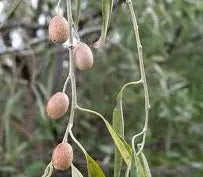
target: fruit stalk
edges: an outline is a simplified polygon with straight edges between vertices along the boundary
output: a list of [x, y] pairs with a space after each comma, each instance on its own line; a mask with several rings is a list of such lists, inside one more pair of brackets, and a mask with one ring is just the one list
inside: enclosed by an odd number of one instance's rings
[[71, 82], [71, 90], [72, 98], [71, 111], [69, 121], [66, 130], [63, 140], [63, 142], [67, 142], [68, 134], [71, 129], [73, 125], [74, 116], [77, 103], [77, 96], [76, 87], [75, 74], [74, 70], [73, 53], [73, 37], [72, 28], [73, 24], [71, 0], [67, 0], [67, 13], [69, 25], [69, 39], [70, 43], [69, 52], [69, 74]]

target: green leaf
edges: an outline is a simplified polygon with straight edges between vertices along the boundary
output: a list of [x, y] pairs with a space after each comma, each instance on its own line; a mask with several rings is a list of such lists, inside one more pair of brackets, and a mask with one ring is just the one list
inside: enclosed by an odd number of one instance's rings
[[71, 166], [72, 172], [72, 177], [83, 177], [83, 176], [79, 170], [72, 164]]
[[129, 151], [129, 146], [125, 140], [117, 134], [109, 123], [109, 122], [104, 119], [104, 121], [112, 138], [113, 138], [115, 144], [124, 160], [127, 165], [130, 166], [131, 162], [131, 151]]
[[147, 177], [152, 177], [150, 169], [146, 158], [143, 152], [141, 152], [141, 158], [144, 168], [146, 176]]
[[103, 46], [105, 42], [106, 37], [109, 23], [111, 14], [112, 13], [113, 3], [114, 5], [114, 0], [102, 0], [102, 22], [101, 35], [98, 41], [94, 44], [94, 48], [99, 48], [103, 47]]
[[[124, 136], [124, 128], [123, 128], [124, 126], [122, 117], [122, 113], [118, 107], [116, 106], [115, 110], [114, 108], [113, 117], [113, 127], [116, 133], [122, 137]], [[122, 164], [122, 157], [117, 147], [115, 147], [114, 165], [114, 177], [119, 177], [120, 175]]]
[[129, 167], [130, 167], [131, 161], [131, 148], [129, 146], [122, 137], [119, 137], [119, 136], [115, 131], [107, 120], [100, 114], [94, 111], [87, 109], [79, 107], [78, 108], [79, 110], [91, 113], [96, 115], [100, 117], [104, 122], [113, 140], [121, 155], [128, 166]]
[[130, 177], [140, 177], [137, 171], [136, 163], [134, 162], [136, 162], [135, 157], [135, 153], [132, 154], [131, 162], [130, 175]]
[[88, 177], [105, 177], [105, 176], [102, 169], [100, 167], [97, 163], [98, 162], [95, 162], [93, 158], [90, 157], [87, 153], [85, 149], [74, 136], [72, 132], [73, 131], [70, 131], [70, 135], [73, 140], [78, 146], [82, 151], [84, 154], [86, 158], [87, 164], [88, 173]]
[[130, 177], [151, 177], [151, 173], [149, 168], [145, 155], [144, 157], [144, 153], [141, 152], [141, 153], [137, 158], [134, 152], [132, 156], [131, 166], [130, 173]]
[[103, 171], [97, 163], [97, 162], [92, 159], [94, 158], [92, 158], [87, 154], [85, 154], [87, 162], [88, 173], [88, 177], [105, 177], [104, 173], [103, 172]]
[[140, 157], [136, 157], [136, 164], [138, 175], [138, 177], [146, 177], [146, 174], [143, 166], [142, 165], [141, 160], [140, 162]]

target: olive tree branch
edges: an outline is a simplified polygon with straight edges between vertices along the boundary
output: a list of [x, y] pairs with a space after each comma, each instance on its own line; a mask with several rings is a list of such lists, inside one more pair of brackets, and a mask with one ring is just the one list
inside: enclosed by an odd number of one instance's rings
[[68, 83], [70, 79], [70, 72], [66, 79], [63, 87], [63, 92], [65, 93]]
[[[139, 34], [137, 19], [135, 13], [133, 5], [132, 0], [126, 0], [127, 3], [129, 8], [133, 24], [133, 26], [135, 34], [137, 46], [139, 62], [140, 66], [141, 78], [144, 90], [145, 102], [145, 118], [144, 127], [141, 133], [137, 135], [144, 135], [143, 136], [143, 137], [141, 145], [138, 152], [137, 152], [136, 156], [137, 156], [141, 153], [143, 149], [145, 144], [146, 134], [148, 127], [148, 121], [149, 111], [150, 107], [149, 100], [148, 88], [145, 73], [145, 71], [143, 59], [142, 47]], [[132, 139], [132, 147], [135, 152], [135, 148], [134, 141], [137, 136], [136, 134]]]
[[71, 0], [67, 0], [67, 14], [69, 23], [69, 39], [70, 43], [69, 52], [69, 74], [64, 84], [63, 91], [65, 91], [70, 76], [71, 83], [72, 99], [72, 100], [70, 116], [69, 120], [65, 133], [63, 140], [63, 142], [67, 142], [68, 135], [73, 125], [74, 116], [77, 103], [77, 96], [76, 87], [75, 74], [74, 70], [73, 53], [73, 37], [72, 28], [73, 24], [72, 11]]
[[78, 146], [86, 156], [87, 153], [86, 150], [84, 148], [80, 143], [75, 137], [73, 134], [71, 128], [69, 132], [72, 139]]

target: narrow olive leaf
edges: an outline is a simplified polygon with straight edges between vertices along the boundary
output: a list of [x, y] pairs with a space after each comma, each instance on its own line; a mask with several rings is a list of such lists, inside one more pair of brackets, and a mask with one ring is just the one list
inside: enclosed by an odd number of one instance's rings
[[135, 153], [134, 152], [132, 153], [131, 162], [130, 175], [130, 177], [140, 177], [137, 170], [135, 157]]
[[145, 170], [141, 162], [140, 157], [141, 156], [137, 157], [136, 158], [136, 165], [137, 169], [138, 177], [147, 177], [145, 171]]
[[122, 137], [119, 137], [119, 136], [115, 131], [107, 120], [100, 114], [94, 111], [88, 109], [82, 108], [78, 106], [78, 109], [82, 111], [88, 112], [96, 115], [100, 117], [104, 122], [114, 142], [114, 143], [118, 149], [125, 162], [128, 166], [129, 167], [130, 167], [131, 161], [131, 150], [130, 152], [128, 148], [129, 146]]
[[115, 144], [124, 160], [127, 165], [130, 166], [131, 162], [131, 152], [128, 151], [130, 150], [126, 147], [127, 143], [121, 136], [120, 138], [118, 134], [117, 134], [109, 123], [109, 122], [104, 119], [104, 121], [111, 136], [114, 141]]
[[146, 176], [147, 177], [152, 177], [150, 169], [146, 158], [143, 152], [141, 152], [141, 158], [144, 168]]
[[72, 177], [83, 177], [83, 176], [79, 170], [72, 164], [71, 167], [72, 173]]
[[105, 176], [102, 169], [100, 167], [96, 161], [87, 154], [85, 154], [87, 162], [88, 173], [88, 177], [105, 177]]
[[95, 48], [102, 48], [104, 46], [107, 33], [109, 23], [111, 14], [112, 13], [113, 3], [114, 5], [114, 0], [102, 0], [102, 22], [101, 35], [99, 39], [93, 46]]
[[88, 173], [88, 177], [105, 177], [104, 173], [103, 171], [97, 163], [97, 162], [94, 161], [93, 158], [91, 158], [88, 154], [85, 149], [75, 137], [72, 132], [73, 131], [70, 131], [70, 135], [72, 139], [78, 146], [84, 154], [86, 158], [87, 164]]
[[[116, 106], [113, 113], [113, 127], [116, 133], [122, 137], [123, 137], [124, 133], [123, 127], [125, 126], [123, 124], [122, 113], [118, 107], [119, 106]], [[119, 177], [120, 175], [122, 164], [122, 157], [117, 147], [115, 147], [114, 164], [114, 177]]]

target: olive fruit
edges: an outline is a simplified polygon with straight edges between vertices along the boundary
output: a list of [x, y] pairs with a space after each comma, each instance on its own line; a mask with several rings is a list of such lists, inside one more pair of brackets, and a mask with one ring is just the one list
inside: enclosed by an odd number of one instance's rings
[[81, 42], [77, 44], [76, 44], [73, 49], [73, 54], [76, 67], [80, 70], [84, 71], [90, 69], [93, 65], [93, 55], [91, 50], [87, 44]]
[[69, 99], [66, 93], [60, 92], [58, 92], [54, 94], [50, 99], [47, 104], [46, 110], [48, 115], [51, 119], [57, 119], [61, 117], [67, 112], [69, 105]]
[[58, 16], [54, 16], [51, 20], [49, 24], [49, 28], [48, 30], [49, 34], [49, 38], [52, 42], [57, 43], [65, 43], [63, 42], [67, 41], [69, 33], [69, 27], [68, 22], [63, 16], [57, 15]]
[[72, 146], [68, 143], [61, 143], [57, 145], [54, 150], [52, 154], [52, 163], [55, 169], [61, 170], [65, 170], [70, 167], [71, 163], [72, 165], [73, 157], [73, 151]]

